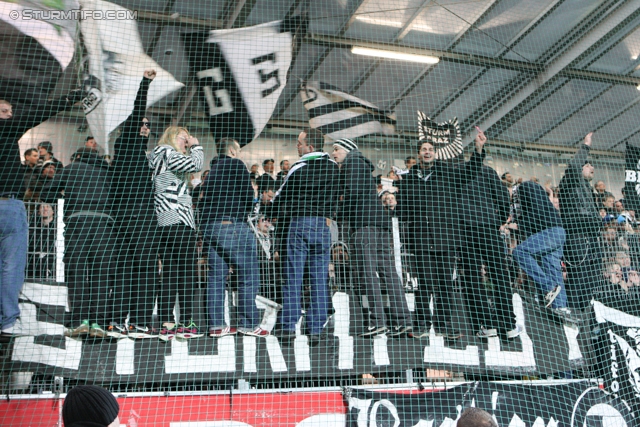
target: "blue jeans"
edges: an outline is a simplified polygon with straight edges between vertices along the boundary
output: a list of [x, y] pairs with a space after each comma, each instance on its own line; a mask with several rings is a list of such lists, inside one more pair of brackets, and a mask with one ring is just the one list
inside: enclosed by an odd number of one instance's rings
[[238, 275], [238, 326], [243, 328], [254, 329], [260, 325], [260, 316], [255, 301], [260, 285], [260, 277], [256, 238], [246, 222], [238, 222], [234, 220], [232, 224], [223, 224], [219, 222], [207, 223], [204, 228], [204, 238], [209, 247], [208, 301], [209, 328], [219, 329], [226, 326], [224, 318], [225, 280], [229, 271], [229, 265], [233, 266], [235, 271]]
[[553, 308], [567, 307], [567, 300], [566, 291], [563, 282], [561, 266], [561, 259], [563, 255], [563, 246], [565, 242], [565, 230], [561, 227], [554, 227], [542, 231], [531, 236], [517, 246], [513, 253], [513, 257], [518, 263], [520, 267], [535, 283], [542, 292], [546, 293], [552, 290], [559, 285], [563, 288], [560, 293], [553, 302], [551, 306]]
[[26, 210], [23, 201], [16, 199], [0, 200], [0, 266], [1, 270], [0, 279], [0, 326], [3, 330], [12, 327], [20, 315], [18, 300], [24, 281], [27, 256], [28, 240], [28, 227]]
[[299, 217], [291, 220], [287, 241], [287, 258], [284, 272], [285, 284], [283, 288], [283, 307], [281, 317], [282, 330], [293, 331], [302, 311], [302, 288], [304, 274], [307, 270], [311, 289], [310, 303], [306, 311], [306, 322], [307, 332], [311, 334], [320, 334], [327, 319], [330, 306], [330, 294], [328, 286], [328, 270], [330, 258], [331, 240], [330, 230], [325, 217]]

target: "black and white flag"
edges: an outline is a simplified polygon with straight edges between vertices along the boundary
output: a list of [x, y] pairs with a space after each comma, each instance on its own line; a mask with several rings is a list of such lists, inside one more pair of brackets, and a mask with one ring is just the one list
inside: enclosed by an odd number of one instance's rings
[[497, 425], [501, 427], [549, 427], [608, 426], [631, 427], [636, 425], [635, 416], [628, 406], [615, 397], [608, 394], [589, 381], [582, 381], [559, 385], [512, 384], [480, 382], [465, 384], [442, 391], [405, 393], [381, 392], [351, 388], [345, 388], [344, 395], [349, 407], [346, 416], [346, 427], [359, 427], [391, 426], [398, 427], [455, 427], [463, 411], [470, 407], [480, 408], [490, 413]]
[[156, 76], [149, 88], [147, 106], [151, 106], [161, 99], [184, 86], [169, 73], [161, 68], [155, 61], [145, 54], [137, 27], [135, 16], [131, 11], [113, 3], [100, 0], [79, 0], [83, 9], [95, 11], [112, 11], [123, 18], [108, 20], [91, 17], [81, 21], [81, 29], [85, 47], [89, 54], [84, 85], [88, 95], [83, 101], [84, 112], [92, 134], [100, 146], [104, 147], [105, 154], [109, 153], [108, 141], [110, 133], [125, 120], [131, 113], [144, 70], [152, 68], [156, 70]]
[[209, 115], [210, 129], [214, 138], [231, 137], [237, 140], [242, 147], [258, 137], [270, 119], [279, 97], [287, 83], [287, 77], [293, 55], [294, 38], [306, 30], [306, 21], [298, 16], [287, 20], [272, 22], [240, 29], [211, 31], [207, 33], [182, 34], [191, 67], [198, 80], [203, 101]]
[[418, 121], [419, 141], [432, 143], [436, 151], [436, 159], [445, 160], [454, 159], [461, 155], [463, 150], [460, 126], [457, 117], [442, 123], [438, 123], [428, 117], [423, 112], [418, 111]]
[[375, 105], [349, 94], [334, 86], [321, 82], [306, 82], [301, 88], [300, 92], [303, 104], [308, 113], [310, 127], [318, 130], [326, 136], [334, 140], [345, 138], [351, 139], [372, 134], [384, 134], [389, 135], [394, 133], [396, 123], [395, 114], [391, 111], [382, 110]]
[[79, 8], [76, 0], [59, 0], [54, 2], [42, 0], [20, 0], [11, 2], [0, 1], [0, 37], [2, 64], [0, 68], [0, 99], [6, 99], [14, 104], [33, 105], [46, 102], [62, 73], [69, 65], [73, 59], [75, 50], [77, 21], [70, 19], [61, 19], [61, 15], [67, 16], [70, 10]]
[[625, 173], [624, 196], [625, 208], [639, 212], [640, 206], [640, 147], [633, 146], [627, 142], [626, 144], [625, 161]]
[[[596, 359], [598, 360], [599, 376], [604, 379], [604, 385], [609, 392], [623, 399], [635, 410], [640, 409], [640, 317], [637, 317], [640, 299], [636, 298], [628, 301], [613, 301], [619, 307], [613, 308], [598, 301], [592, 301], [599, 334], [594, 334], [592, 339], [595, 344]], [[631, 314], [620, 310], [618, 308], [635, 313]]]

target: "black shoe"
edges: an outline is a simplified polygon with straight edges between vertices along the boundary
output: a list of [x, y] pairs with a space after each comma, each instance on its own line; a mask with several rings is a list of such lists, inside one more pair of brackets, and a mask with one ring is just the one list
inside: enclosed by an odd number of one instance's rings
[[406, 334], [408, 336], [412, 334], [413, 327], [411, 326], [406, 326], [402, 325], [404, 326], [395, 326], [391, 328], [387, 334], [390, 337], [399, 337]]
[[436, 336], [440, 336], [445, 338], [449, 340], [453, 340], [461, 338], [463, 336], [461, 332], [457, 330], [451, 329], [446, 329], [442, 330], [436, 330]]
[[372, 326], [373, 327], [368, 327], [366, 331], [359, 335], [361, 337], [367, 337], [367, 338], [385, 334], [388, 330], [385, 326], [380, 327]]

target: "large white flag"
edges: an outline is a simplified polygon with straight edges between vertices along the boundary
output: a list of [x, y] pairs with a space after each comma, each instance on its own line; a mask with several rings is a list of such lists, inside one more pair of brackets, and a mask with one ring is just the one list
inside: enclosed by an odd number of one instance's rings
[[[108, 152], [109, 134], [131, 114], [144, 69], [154, 68], [158, 74], [149, 87], [147, 107], [184, 86], [169, 73], [162, 69], [155, 61], [145, 54], [137, 28], [136, 19], [125, 19], [109, 20], [89, 18], [81, 22], [81, 30], [86, 48], [89, 54], [88, 70], [85, 86], [89, 93], [83, 101], [85, 113], [91, 132], [101, 146]], [[118, 16], [122, 16], [126, 9], [112, 3], [100, 0], [79, 0], [82, 7], [89, 10], [112, 11], [119, 12]]]
[[289, 19], [240, 29], [212, 31], [206, 34], [196, 33], [183, 35], [191, 67], [199, 82], [201, 88], [202, 99], [207, 107], [212, 135], [216, 138], [225, 137], [233, 137], [243, 146], [259, 136], [271, 116], [287, 81], [287, 76], [292, 60], [292, 49], [296, 34], [304, 33], [307, 21], [297, 16]]
[[46, 102], [62, 73], [70, 64], [74, 55], [77, 24], [72, 11], [79, 8], [76, 0], [57, 0], [53, 2], [44, 0], [19, 0], [8, 2], [0, 0], [0, 99], [7, 99], [15, 105], [35, 105]]
[[309, 115], [309, 123], [311, 127], [318, 130], [333, 140], [344, 138], [353, 138], [373, 134], [393, 134], [395, 130], [395, 114], [391, 111], [382, 110], [375, 105], [345, 92], [334, 86], [321, 82], [307, 82], [301, 86], [300, 92], [303, 104]]

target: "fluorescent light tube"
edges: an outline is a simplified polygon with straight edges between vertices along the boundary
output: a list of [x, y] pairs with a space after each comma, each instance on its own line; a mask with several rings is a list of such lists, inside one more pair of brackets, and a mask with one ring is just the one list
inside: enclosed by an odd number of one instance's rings
[[379, 57], [389, 59], [393, 59], [405, 61], [433, 64], [437, 64], [439, 62], [439, 58], [425, 55], [409, 54], [400, 52], [366, 48], [353, 46], [351, 50], [353, 54], [368, 56]]

